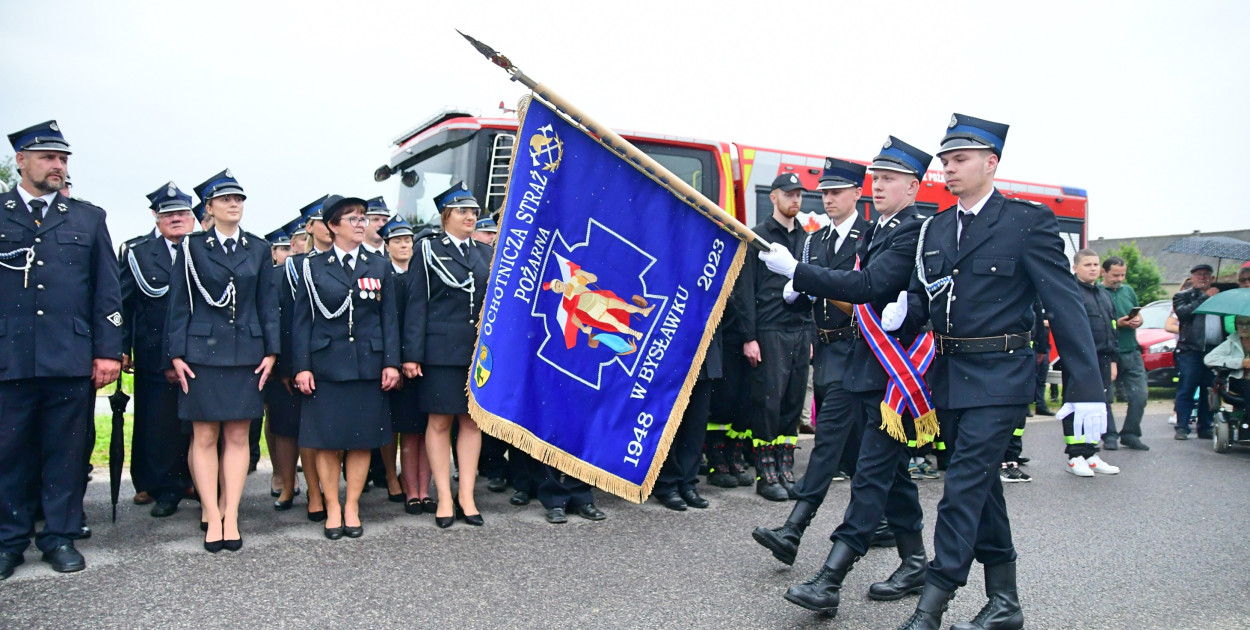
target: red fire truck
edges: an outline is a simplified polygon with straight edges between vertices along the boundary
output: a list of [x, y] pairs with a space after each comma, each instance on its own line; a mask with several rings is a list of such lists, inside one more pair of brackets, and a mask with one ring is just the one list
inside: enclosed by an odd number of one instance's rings
[[[416, 222], [431, 222], [437, 213], [431, 199], [454, 181], [462, 178], [487, 211], [495, 215], [503, 203], [509, 167], [518, 128], [517, 118], [482, 117], [462, 108], [443, 110], [392, 140], [393, 151], [389, 164], [378, 168], [374, 178], [380, 182], [399, 174], [398, 212]], [[778, 174], [792, 172], [799, 176], [805, 187], [801, 218], [809, 230], [828, 222], [816, 187], [825, 156], [772, 149], [726, 141], [704, 140], [644, 132], [618, 131], [621, 135], [750, 227], [769, 211], [769, 185]], [[1044, 203], [1056, 213], [1069, 257], [1086, 243], [1087, 194], [1084, 189], [1001, 179], [995, 185], [1003, 195]], [[956, 198], [946, 190], [941, 170], [928, 171], [917, 199], [917, 206], [932, 212], [954, 205]], [[873, 216], [872, 196], [867, 191], [859, 203], [864, 217]]]

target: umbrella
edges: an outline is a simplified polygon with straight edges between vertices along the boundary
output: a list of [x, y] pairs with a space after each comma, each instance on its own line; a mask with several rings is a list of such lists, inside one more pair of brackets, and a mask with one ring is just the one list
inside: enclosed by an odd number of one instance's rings
[[[1243, 261], [1250, 260], [1250, 242], [1223, 236], [1190, 236], [1175, 241], [1166, 246], [1163, 251], [1168, 252], [1197, 255], [1216, 258], [1220, 259], [1220, 264], [1224, 258]], [[1216, 276], [1218, 277], [1220, 269], [1217, 263]]]
[[1221, 292], [1205, 300], [1193, 313], [1197, 314], [1232, 315], [1250, 316], [1250, 288], [1239, 288]]
[[119, 376], [114, 394], [109, 394], [108, 399], [113, 412], [112, 423], [112, 431], [109, 446], [109, 457], [110, 489], [112, 505], [112, 519], [115, 523], [122, 469], [124, 462], [124, 436], [123, 432], [124, 414], [131, 397], [122, 391], [120, 374]]

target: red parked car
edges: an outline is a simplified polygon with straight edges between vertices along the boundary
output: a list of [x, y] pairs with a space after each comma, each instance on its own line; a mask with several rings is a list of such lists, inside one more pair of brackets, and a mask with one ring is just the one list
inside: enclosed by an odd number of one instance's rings
[[1173, 308], [1170, 300], [1159, 300], [1144, 306], [1140, 312], [1144, 322], [1137, 330], [1136, 339], [1141, 349], [1143, 361], [1147, 375], [1148, 385], [1152, 387], [1175, 387], [1177, 374], [1174, 363], [1173, 354], [1176, 343], [1176, 335], [1164, 330], [1164, 325]]

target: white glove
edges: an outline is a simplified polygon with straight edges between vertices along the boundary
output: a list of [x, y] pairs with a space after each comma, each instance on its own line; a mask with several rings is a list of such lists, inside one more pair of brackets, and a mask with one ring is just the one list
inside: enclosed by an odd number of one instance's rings
[[793, 277], [795, 269], [798, 263], [789, 250], [784, 246], [775, 242], [771, 247], [770, 251], [759, 253], [759, 259], [764, 262], [770, 271], [789, 278]]
[[902, 291], [896, 301], [885, 306], [880, 315], [883, 328], [886, 332], [891, 332], [900, 328], [903, 323], [907, 313], [908, 292]]
[[795, 301], [801, 294], [793, 290], [793, 280], [789, 280], [783, 288], [783, 297], [787, 304], [793, 304]]
[[1105, 403], [1093, 402], [1079, 402], [1075, 403], [1064, 403], [1058, 412], [1056, 417], [1061, 421], [1073, 414], [1073, 437], [1082, 437], [1086, 443], [1097, 444], [1107, 429], [1107, 412]]

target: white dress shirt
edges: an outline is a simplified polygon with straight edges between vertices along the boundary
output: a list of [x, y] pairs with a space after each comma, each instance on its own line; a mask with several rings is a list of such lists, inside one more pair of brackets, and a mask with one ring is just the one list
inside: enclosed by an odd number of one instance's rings
[[853, 211], [851, 215], [846, 218], [839, 224], [834, 224], [833, 227], [837, 235], [834, 252], [839, 252], [847, 236], [854, 225], [858, 216], [857, 211]]
[[16, 188], [21, 198], [26, 205], [29, 212], [30, 201], [36, 198], [42, 199], [46, 204], [43, 210], [44, 215], [37, 218], [41, 221], [51, 207], [52, 202], [56, 196], [56, 192], [43, 195], [39, 197], [35, 197], [29, 193], [19, 185], [14, 188]]
[[[957, 202], [957, 211], [969, 213], [975, 216], [979, 213], [995, 190], [992, 186], [990, 191], [974, 205], [970, 208], [964, 208], [961, 201]], [[963, 226], [962, 221], [957, 221], [957, 241], [961, 236]], [[957, 214], [957, 219], [960, 217]]]
[[346, 259], [347, 254], [352, 256], [348, 263], [353, 271], [359, 258], [360, 247], [358, 246], [352, 250], [348, 251], [343, 250], [337, 246], [337, 244], [332, 247], [334, 252], [340, 262]]

